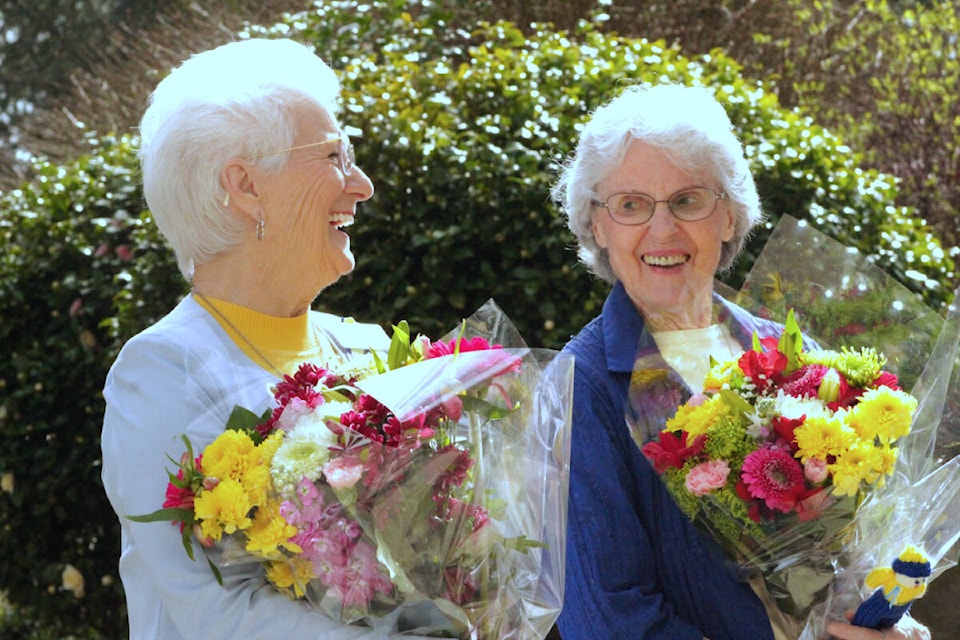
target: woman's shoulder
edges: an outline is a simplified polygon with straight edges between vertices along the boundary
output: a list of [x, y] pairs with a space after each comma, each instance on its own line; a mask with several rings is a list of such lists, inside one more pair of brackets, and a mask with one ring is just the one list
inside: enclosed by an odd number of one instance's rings
[[568, 353], [575, 356], [591, 358], [595, 356], [598, 352], [602, 352], [604, 343], [603, 322], [602, 316], [597, 316], [590, 321], [579, 330], [562, 348], [562, 352]]
[[186, 367], [191, 362], [203, 361], [211, 362], [218, 360], [217, 353], [222, 353], [226, 358], [230, 340], [214, 319], [188, 296], [163, 317], [153, 324], [130, 338], [121, 349], [111, 369], [149, 364], [156, 365], [162, 362], [169, 362]]

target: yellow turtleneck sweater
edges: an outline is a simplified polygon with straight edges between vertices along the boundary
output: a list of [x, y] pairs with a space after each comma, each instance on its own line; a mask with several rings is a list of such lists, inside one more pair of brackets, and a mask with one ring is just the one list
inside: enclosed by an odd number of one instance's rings
[[194, 300], [213, 316], [228, 335], [245, 354], [265, 369], [275, 373], [293, 374], [302, 362], [311, 361], [323, 365], [331, 366], [342, 360], [338, 350], [320, 327], [313, 323], [309, 312], [293, 318], [270, 316], [239, 305], [215, 298], [202, 298], [194, 293]]

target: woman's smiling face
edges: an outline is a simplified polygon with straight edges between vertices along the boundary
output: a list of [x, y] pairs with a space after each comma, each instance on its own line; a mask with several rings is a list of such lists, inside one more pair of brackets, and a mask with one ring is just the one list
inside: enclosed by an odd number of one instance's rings
[[[349, 175], [344, 175], [339, 166], [340, 145], [335, 139], [328, 143], [293, 150], [286, 165], [279, 173], [264, 180], [262, 199], [265, 215], [266, 241], [274, 241], [281, 260], [291, 272], [310, 280], [315, 292], [329, 285], [354, 268], [354, 259], [345, 228], [352, 224], [356, 211], [356, 204], [371, 198], [374, 186], [364, 172], [356, 165]], [[298, 134], [294, 145], [310, 145], [330, 138], [340, 130], [332, 117], [322, 107], [310, 106], [303, 109], [298, 120]]]
[[[652, 218], [644, 224], [633, 226], [620, 225], [612, 219], [605, 208], [597, 207], [593, 214], [593, 233], [599, 245], [608, 251], [612, 268], [636, 307], [655, 328], [664, 330], [703, 327], [710, 324], [713, 284], [720, 258], [722, 243], [731, 239], [734, 232], [734, 220], [726, 201], [721, 199], [712, 214], [704, 219], [690, 222], [678, 220], [671, 212], [665, 202], [658, 203]], [[623, 162], [597, 186], [598, 199], [605, 201], [611, 194], [622, 192], [639, 192], [648, 194], [657, 200], [665, 200], [680, 190], [693, 187], [708, 187], [719, 193], [722, 189], [710, 175], [691, 175], [676, 167], [661, 150], [635, 140], [628, 147]]]

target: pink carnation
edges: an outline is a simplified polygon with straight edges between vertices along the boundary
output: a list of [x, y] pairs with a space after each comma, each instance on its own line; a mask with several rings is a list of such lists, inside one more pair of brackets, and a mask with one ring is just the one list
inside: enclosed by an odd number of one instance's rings
[[723, 487], [726, 483], [730, 470], [726, 461], [720, 460], [701, 462], [691, 469], [686, 477], [685, 484], [687, 490], [697, 497], [703, 496], [715, 489]]
[[348, 489], [354, 486], [363, 475], [364, 465], [357, 460], [353, 460], [343, 457], [336, 458], [324, 465], [323, 470], [327, 483], [335, 489]]

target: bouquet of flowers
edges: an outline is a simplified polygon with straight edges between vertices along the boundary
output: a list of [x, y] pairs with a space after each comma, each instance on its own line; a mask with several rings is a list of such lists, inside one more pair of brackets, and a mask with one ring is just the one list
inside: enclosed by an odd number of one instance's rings
[[[960, 289], [945, 319], [925, 307], [919, 298], [865, 259], [787, 215], [783, 217], [738, 293], [717, 283], [717, 290], [760, 318], [783, 322], [782, 336], [754, 340], [751, 349], [732, 361], [712, 363], [703, 391], [684, 402], [678, 387], [641, 352], [631, 385], [633, 404], [628, 420], [641, 447], [682, 509], [715, 537], [751, 579], [751, 584], [768, 606], [774, 628], [800, 640], [824, 640], [826, 623], [856, 609], [854, 623], [879, 628], [892, 625], [926, 589], [927, 583], [955, 565], [960, 533], [960, 395], [957, 383], [957, 357], [960, 346]], [[839, 347], [804, 350], [800, 324]], [[874, 348], [882, 343], [886, 356]]]
[[262, 565], [266, 579], [280, 591], [318, 607], [338, 621], [376, 627], [387, 617], [403, 631], [440, 637], [543, 639], [560, 612], [572, 365], [542, 366], [555, 358], [523, 348], [505, 348], [464, 330], [447, 341], [412, 338], [406, 322], [398, 323], [386, 358], [374, 355], [369, 370], [334, 371], [308, 362], [274, 386], [275, 407], [260, 417], [238, 406], [222, 434], [197, 455], [185, 437], [186, 449], [170, 479], [163, 508], [137, 521], [171, 520], [179, 523], [186, 552], [193, 558], [193, 540], [204, 546], [221, 545], [223, 563], [256, 561]]
[[896, 376], [884, 370], [885, 358], [873, 349], [803, 350], [800, 328], [791, 314], [780, 338], [754, 339], [753, 348], [734, 361], [714, 362], [702, 392], [681, 406], [657, 438], [641, 447], [683, 510], [713, 533], [738, 558], [765, 574], [768, 588], [782, 610], [803, 618], [833, 578], [833, 558], [839, 553], [837, 534], [852, 521], [858, 504], [893, 471], [898, 454], [897, 441], [909, 433], [917, 400], [899, 388]]

